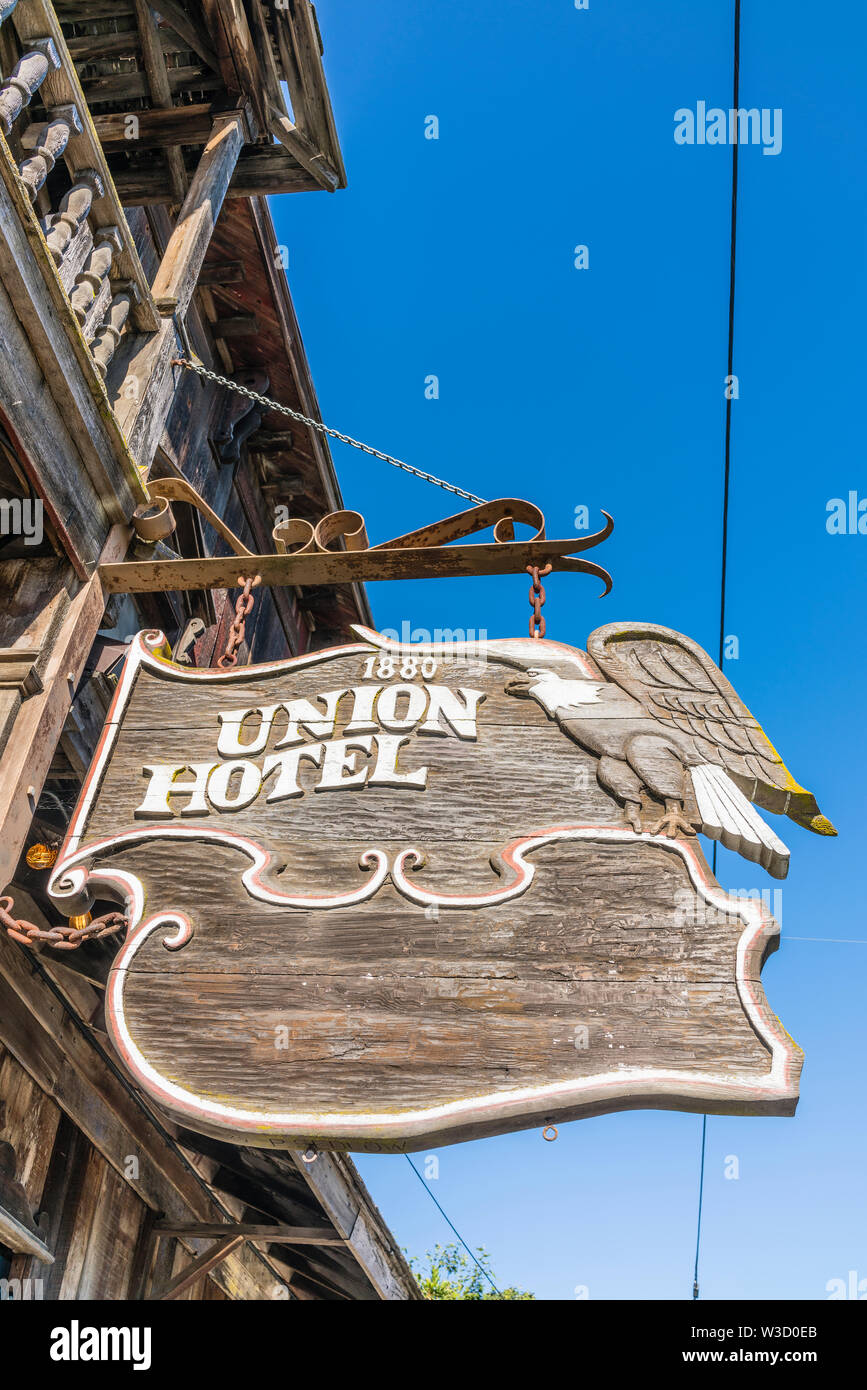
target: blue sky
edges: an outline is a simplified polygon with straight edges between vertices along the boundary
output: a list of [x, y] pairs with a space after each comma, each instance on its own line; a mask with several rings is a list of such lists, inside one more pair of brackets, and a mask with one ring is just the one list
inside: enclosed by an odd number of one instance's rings
[[[617, 531], [595, 556], [614, 573], [614, 593], [601, 602], [594, 580], [554, 575], [548, 585], [549, 635], [583, 648], [592, 628], [614, 619], [660, 621], [717, 650], [729, 250], [730, 149], [674, 144], [676, 109], [730, 104], [732, 0], [594, 0], [581, 12], [568, 0], [442, 0], [437, 6], [386, 0], [367, 7], [317, 0], [328, 75], [350, 183], [345, 192], [278, 198], [273, 207], [325, 421], [484, 496], [528, 496], [546, 511], [549, 535], [571, 535], [577, 505], [611, 511]], [[701, 1278], [704, 1298], [825, 1298], [829, 1279], [867, 1276], [864, 1185], [867, 932], [864, 885], [864, 615], [866, 536], [827, 533], [828, 500], [867, 495], [862, 422], [865, 216], [863, 63], [867, 10], [853, 1], [744, 0], [740, 104], [783, 110], [783, 142], [778, 156], [741, 148], [732, 462], [727, 631], [740, 645], [726, 672], [794, 771], [840, 829], [836, 842], [787, 827], [793, 863], [782, 893], [783, 944], [763, 972], [770, 1005], [807, 1053], [797, 1118], [709, 1120]], [[497, 1277], [548, 1298], [569, 1298], [584, 1284], [593, 1298], [687, 1298], [691, 1294], [701, 1118], [651, 1110], [573, 1123], [550, 1145], [535, 1131], [442, 1149], [436, 1195], [469, 1243], [489, 1249]], [[525, 578], [371, 585], [377, 626], [465, 627], [507, 637], [527, 630]], [[338, 445], [334, 454], [347, 505], [360, 508], [375, 542], [458, 509], [445, 494]], [[401, 1244], [417, 1255], [452, 1237], [402, 1157], [359, 1157], [358, 1164]], [[722, 851], [717, 874], [727, 888], [777, 887], [771, 878]], [[574, 269], [574, 246], [589, 246], [589, 270]], [[726, 1155], [739, 1157], [740, 1179], [724, 1178]], [[426, 116], [439, 117], [439, 140], [424, 139]], [[440, 399], [424, 399], [428, 375], [439, 376]]]

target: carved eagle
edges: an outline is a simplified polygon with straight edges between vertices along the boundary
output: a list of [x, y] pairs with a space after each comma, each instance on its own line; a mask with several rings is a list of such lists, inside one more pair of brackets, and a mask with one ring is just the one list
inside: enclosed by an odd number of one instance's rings
[[[785, 816], [820, 835], [836, 835], [836, 829], [820, 811], [815, 797], [796, 782], [760, 726], [716, 664], [698, 644], [671, 629], [651, 624], [612, 623], [595, 630], [588, 640], [588, 652], [602, 677], [564, 678], [548, 668], [535, 667], [505, 684], [508, 695], [535, 699], [575, 742], [598, 757], [597, 776], [601, 785], [625, 805], [632, 828], [641, 833], [641, 793], [646, 792], [665, 805], [665, 813], [649, 830], [673, 836], [694, 834], [696, 828], [783, 879], [788, 869], [789, 850], [758, 814], [752, 804]], [[690, 779], [698, 819], [686, 820], [686, 776]]]

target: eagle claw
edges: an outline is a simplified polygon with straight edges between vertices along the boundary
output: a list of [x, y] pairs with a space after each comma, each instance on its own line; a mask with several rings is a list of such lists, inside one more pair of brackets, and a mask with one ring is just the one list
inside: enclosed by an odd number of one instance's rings
[[666, 812], [651, 828], [650, 833], [655, 835], [663, 834], [670, 838], [676, 838], [680, 835], [688, 837], [694, 837], [696, 833], [694, 828], [684, 817], [681, 810], [676, 807], [669, 807]]

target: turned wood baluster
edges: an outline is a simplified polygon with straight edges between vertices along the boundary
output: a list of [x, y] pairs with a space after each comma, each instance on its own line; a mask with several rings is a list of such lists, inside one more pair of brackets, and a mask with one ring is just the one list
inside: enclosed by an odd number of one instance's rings
[[71, 304], [80, 324], [84, 325], [90, 309], [110, 272], [114, 257], [122, 248], [122, 240], [119, 229], [115, 226], [100, 228], [95, 235], [95, 244], [85, 267], [76, 278], [75, 288], [71, 296]]
[[82, 227], [91, 210], [93, 200], [103, 195], [104, 185], [97, 171], [79, 171], [78, 180], [67, 192], [62, 199], [57, 213], [48, 218], [44, 224], [48, 246], [56, 265], [60, 265], [74, 238]]
[[20, 172], [30, 197], [34, 201], [46, 178], [65, 149], [73, 131], [80, 132], [82, 127], [76, 109], [71, 106], [62, 109], [62, 113], [57, 113], [51, 121], [42, 125], [31, 126], [22, 136], [22, 143], [25, 148], [32, 148], [35, 152], [21, 163]]
[[[7, 136], [11, 133], [14, 123], [41, 85], [50, 70], [59, 68], [60, 60], [52, 40], [48, 38], [34, 42], [32, 49], [21, 58], [9, 78], [4, 80], [0, 89], [0, 125]], [[0, 15], [0, 21], [6, 16]]]
[[105, 319], [94, 338], [92, 345], [92, 352], [97, 368], [104, 380], [108, 367], [114, 355], [124, 327], [132, 307], [138, 296], [138, 291], [133, 281], [127, 281], [119, 288], [119, 292], [114, 296]]

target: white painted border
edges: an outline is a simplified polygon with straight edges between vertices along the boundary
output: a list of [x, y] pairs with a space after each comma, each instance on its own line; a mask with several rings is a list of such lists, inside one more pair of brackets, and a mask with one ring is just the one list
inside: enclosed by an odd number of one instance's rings
[[[124, 898], [131, 918], [128, 933], [110, 974], [105, 1015], [112, 1040], [129, 1071], [153, 1098], [193, 1128], [230, 1133], [246, 1142], [322, 1142], [395, 1145], [445, 1137], [456, 1128], [482, 1124], [494, 1131], [542, 1110], [550, 1114], [613, 1102], [674, 1097], [687, 1101], [748, 1106], [796, 1101], [801, 1053], [769, 1009], [758, 977], [766, 943], [779, 936], [779, 927], [762, 903], [728, 896], [713, 880], [696, 844], [609, 826], [559, 825], [514, 841], [501, 852], [501, 861], [515, 873], [512, 881], [485, 893], [466, 895], [433, 894], [407, 879], [406, 866], [418, 867], [423, 858], [417, 848], [407, 847], [391, 867], [392, 882], [403, 895], [423, 906], [480, 907], [507, 901], [528, 890], [536, 869], [524, 856], [545, 845], [578, 840], [617, 844], [645, 842], [682, 857], [696, 891], [710, 906], [745, 922], [736, 953], [736, 987], [746, 1018], [772, 1058], [768, 1072], [749, 1081], [741, 1076], [625, 1067], [580, 1080], [501, 1090], [421, 1109], [360, 1114], [348, 1112], [259, 1111], [200, 1097], [153, 1067], [133, 1039], [123, 1005], [131, 961], [158, 928], [174, 924], [176, 933], [163, 939], [167, 949], [179, 949], [191, 939], [193, 926], [183, 914], [163, 913], [144, 919], [145, 890], [137, 876], [108, 867], [88, 871], [84, 861], [129, 844], [163, 837], [220, 842], [246, 853], [253, 862], [241, 879], [254, 897], [288, 906], [342, 908], [365, 900], [379, 890], [389, 870], [384, 851], [371, 849], [362, 856], [361, 867], [374, 867], [374, 874], [356, 892], [320, 898], [279, 893], [260, 882], [271, 855], [246, 837], [204, 827], [146, 826], [80, 848], [91, 809], [142, 664], [183, 681], [249, 681], [258, 675], [305, 668], [337, 657], [369, 654], [372, 645], [396, 651], [457, 653], [457, 644], [404, 644], [385, 641], [366, 629], [356, 629], [369, 640], [364, 645], [333, 648], [305, 657], [226, 671], [187, 671], [161, 657], [162, 633], [141, 634], [134, 640], [96, 754], [49, 885], [53, 898], [68, 905], [91, 882], [112, 889]], [[554, 646], [556, 659], [568, 660], [587, 674], [595, 674], [581, 652], [545, 640], [507, 639], [501, 642], [467, 643], [467, 649], [478, 652], [479, 646], [517, 663]]]

